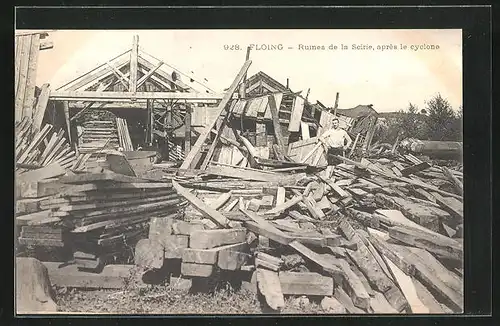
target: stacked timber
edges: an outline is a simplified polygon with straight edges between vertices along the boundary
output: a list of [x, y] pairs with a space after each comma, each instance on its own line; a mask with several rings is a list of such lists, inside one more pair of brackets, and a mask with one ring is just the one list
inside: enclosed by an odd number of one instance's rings
[[55, 131], [52, 125], [47, 124], [38, 132], [33, 132], [31, 119], [25, 117], [20, 122], [15, 124], [16, 138], [16, 146], [15, 150], [16, 160], [16, 171], [21, 172], [46, 166], [54, 162], [58, 163], [64, 168], [73, 168], [76, 161], [76, 154], [71, 148], [64, 135], [63, 129]]
[[69, 234], [65, 239], [65, 245], [81, 254], [75, 256], [82, 264], [82, 268], [90, 269], [100, 267], [111, 257], [123, 257], [130, 253], [138, 240], [147, 236], [150, 219], [154, 217], [171, 216], [176, 216], [182, 207], [182, 200], [172, 188], [172, 184], [165, 182], [153, 182], [104, 170], [98, 173], [86, 173], [68, 176], [63, 176], [57, 180], [65, 189], [39, 202], [41, 209], [48, 212], [48, 216], [53, 219], [52, 225], [57, 225]]

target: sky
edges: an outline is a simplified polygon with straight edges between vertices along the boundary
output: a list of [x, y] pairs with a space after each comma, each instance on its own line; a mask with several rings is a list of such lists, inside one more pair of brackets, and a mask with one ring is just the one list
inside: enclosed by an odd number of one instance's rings
[[[50, 83], [52, 90], [56, 88], [131, 48], [133, 36], [139, 35], [139, 48], [175, 68], [166, 67], [168, 72], [174, 68], [194, 76], [215, 91], [220, 92], [229, 87], [245, 60], [246, 46], [253, 45], [250, 55], [252, 63], [248, 71], [249, 76], [262, 71], [285, 85], [288, 77], [290, 88], [295, 92], [301, 91], [304, 96], [310, 88], [309, 98], [310, 102], [318, 100], [327, 106], [334, 106], [337, 91], [339, 94], [339, 108], [350, 108], [360, 104], [372, 104], [378, 112], [388, 112], [406, 108], [410, 102], [417, 105], [420, 109], [425, 108], [425, 103], [438, 93], [448, 100], [455, 110], [462, 102], [462, 30], [345, 30], [331, 29], [327, 30], [65, 30], [51, 31], [48, 39], [54, 43], [53, 49], [40, 51], [37, 84]], [[379, 46], [394, 47], [382, 50]]]

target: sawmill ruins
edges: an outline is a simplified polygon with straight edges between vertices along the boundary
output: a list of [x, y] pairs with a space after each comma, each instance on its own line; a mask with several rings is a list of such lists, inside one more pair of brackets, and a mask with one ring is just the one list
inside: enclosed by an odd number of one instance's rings
[[[463, 309], [463, 174], [460, 161], [434, 160], [435, 153], [461, 153], [461, 143], [398, 139], [394, 144], [381, 144], [374, 137], [379, 117], [375, 106], [362, 104], [351, 108], [339, 109], [339, 92], [332, 107], [309, 101], [309, 93], [290, 89], [290, 80], [281, 83], [263, 71], [247, 75], [252, 64], [250, 47], [230, 86], [218, 94], [194, 76], [178, 70], [141, 48], [138, 35], [133, 35], [130, 49], [110, 58], [101, 58], [102, 64], [55, 89], [47, 83], [35, 85], [39, 51], [51, 51], [50, 32], [15, 32], [15, 174], [16, 304], [18, 313], [60, 312], [51, 288], [126, 290], [132, 279], [140, 286], [170, 285], [175, 277], [188, 283], [188, 287], [214, 291], [218, 283], [230, 280], [234, 287], [254, 292], [265, 312], [280, 313], [289, 297], [318, 302], [325, 314], [462, 313]], [[334, 117], [352, 139], [352, 145], [338, 159], [341, 163], [331, 166], [317, 138], [331, 128]], [[35, 291], [46, 295], [46, 301], [35, 298]]]

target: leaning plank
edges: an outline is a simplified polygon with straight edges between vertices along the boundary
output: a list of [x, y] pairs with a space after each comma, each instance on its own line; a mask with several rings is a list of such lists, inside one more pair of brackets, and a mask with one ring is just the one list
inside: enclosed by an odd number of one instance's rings
[[102, 272], [98, 274], [95, 273], [79, 271], [77, 265], [69, 265], [62, 267], [63, 264], [58, 262], [42, 262], [47, 268], [50, 281], [53, 286], [76, 288], [112, 289], [120, 289], [124, 288], [129, 278], [134, 267], [133, 265], [109, 265], [105, 266]]
[[24, 36], [19, 40], [21, 40], [19, 46], [21, 47], [20, 58], [20, 63], [18, 69], [19, 76], [18, 79], [17, 87], [15, 91], [15, 117], [16, 121], [21, 121], [23, 112], [23, 105], [25, 94], [28, 75], [28, 68], [30, 56], [31, 38], [30, 36]]
[[32, 119], [35, 100], [35, 93], [36, 73], [38, 61], [39, 51], [40, 37], [37, 33], [31, 36], [31, 47], [29, 57], [30, 55], [27, 74], [27, 80], [26, 87], [23, 104], [23, 117], [26, 116]]
[[304, 107], [304, 100], [301, 96], [297, 96], [294, 98], [292, 111], [288, 128], [288, 131], [293, 132], [297, 132], [299, 131]]
[[197, 140], [193, 146], [191, 150], [185, 158], [180, 168], [185, 169], [192, 167], [193, 163], [198, 163], [193, 161], [197, 155], [200, 151], [203, 145], [210, 134], [216, 123], [219, 119], [233, 95], [240, 82], [251, 64], [251, 60], [245, 61], [245, 63], [221, 101], [218, 105], [217, 109], [217, 113], [212, 121], [206, 125], [204, 129], [200, 134]]
[[265, 236], [277, 242], [285, 245], [290, 243], [293, 239], [278, 229], [273, 225], [261, 217], [257, 214], [250, 212], [243, 207], [243, 202], [240, 198], [240, 203], [239, 210], [255, 223], [246, 223], [247, 228], [249, 228], [252, 232], [256, 232], [261, 235]]
[[257, 268], [257, 283], [259, 292], [263, 295], [265, 299], [268, 306], [273, 310], [278, 311], [285, 306], [280, 280], [278, 274], [278, 273], [260, 268]]
[[[391, 252], [397, 252], [398, 256], [403, 257], [404, 265], [401, 265], [401, 260], [393, 260], [394, 255], [387, 256], [393, 263], [409, 275], [414, 276], [418, 280], [432, 293], [441, 301], [451, 308], [455, 312], [463, 312], [463, 284], [459, 277], [445, 268], [441, 263], [428, 252], [422, 249], [416, 248], [410, 248], [398, 245], [385, 243]], [[404, 270], [409, 264], [413, 268], [408, 272]]]
[[229, 220], [216, 210], [204, 203], [203, 201], [192, 194], [185, 188], [180, 185], [179, 183], [172, 179], [172, 184], [175, 189], [178, 193], [180, 195], [190, 202], [198, 211], [218, 225], [225, 228], [229, 228]]
[[413, 277], [411, 279], [415, 289], [417, 295], [419, 299], [428, 309], [430, 313], [452, 313], [452, 311], [447, 308], [446, 311], [443, 307], [427, 289], [423, 284]]
[[429, 309], [421, 302], [417, 295], [416, 289], [412, 281], [411, 277], [406, 274], [393, 263], [388, 259], [386, 259], [388, 265], [393, 275], [405, 297], [411, 309], [412, 313], [430, 313]]
[[333, 277], [336, 283], [341, 284], [345, 281], [347, 277], [346, 273], [342, 270], [340, 266], [334, 264], [332, 260], [325, 258], [325, 256], [319, 254], [313, 251], [297, 241], [293, 241], [288, 245], [294, 249], [306, 259], [309, 261], [311, 261], [317, 265], [322, 268], [323, 271], [327, 273]]
[[50, 85], [48, 84], [43, 84], [41, 90], [41, 92], [38, 98], [35, 111], [34, 113], [33, 122], [33, 128], [34, 132], [37, 132], [41, 128], [44, 116], [45, 116], [46, 109], [48, 102], [50, 94]]

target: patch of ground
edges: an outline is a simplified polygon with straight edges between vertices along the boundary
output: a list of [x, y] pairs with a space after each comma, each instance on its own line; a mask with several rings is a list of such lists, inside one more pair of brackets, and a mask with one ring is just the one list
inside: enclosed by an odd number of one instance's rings
[[[59, 312], [74, 312], [117, 314], [262, 314], [263, 312], [255, 294], [247, 289], [242, 289], [236, 292], [231, 289], [221, 289], [213, 293], [189, 293], [187, 289], [176, 289], [168, 285], [157, 285], [144, 288], [121, 290], [88, 290], [56, 288], [56, 298]], [[282, 314], [325, 314], [319, 303], [314, 301], [306, 305], [297, 305], [292, 298], [287, 298]]]

